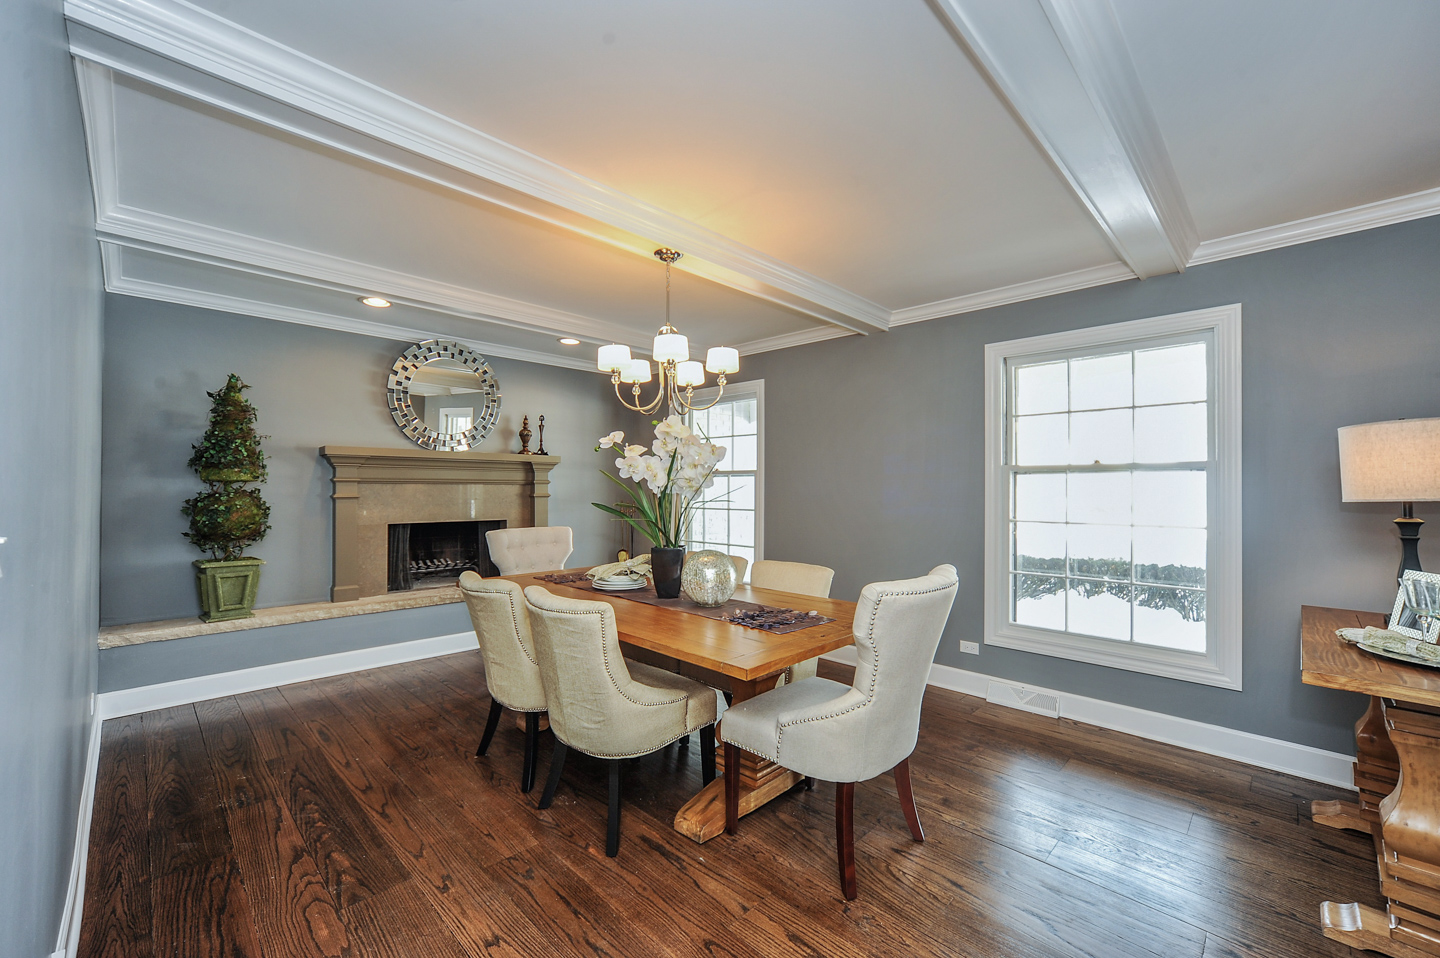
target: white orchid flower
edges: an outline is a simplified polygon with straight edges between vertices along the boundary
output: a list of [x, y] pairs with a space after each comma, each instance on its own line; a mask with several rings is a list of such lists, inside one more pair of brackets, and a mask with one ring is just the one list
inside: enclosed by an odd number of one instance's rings
[[623, 442], [624, 438], [624, 432], [617, 430], [598, 440], [598, 448], [610, 448]]
[[628, 444], [624, 448], [624, 453], [626, 457], [635, 457], [644, 455], [647, 450], [644, 445]]
[[681, 440], [692, 436], [692, 431], [683, 421], [679, 415], [672, 415], [657, 424], [656, 432], [658, 438]]

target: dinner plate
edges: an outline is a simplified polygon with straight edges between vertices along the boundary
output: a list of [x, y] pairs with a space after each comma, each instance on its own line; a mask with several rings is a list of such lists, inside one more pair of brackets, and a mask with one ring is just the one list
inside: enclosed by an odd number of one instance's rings
[[1425, 666], [1431, 668], [1440, 668], [1440, 660], [1428, 659], [1402, 652], [1394, 651], [1366, 642], [1359, 642], [1358, 647], [1372, 654], [1404, 662]]
[[644, 588], [648, 584], [647, 580], [643, 579], [628, 579], [620, 581], [606, 580], [597, 580], [592, 583], [595, 589], [602, 591], [613, 591], [617, 592], [632, 591]]

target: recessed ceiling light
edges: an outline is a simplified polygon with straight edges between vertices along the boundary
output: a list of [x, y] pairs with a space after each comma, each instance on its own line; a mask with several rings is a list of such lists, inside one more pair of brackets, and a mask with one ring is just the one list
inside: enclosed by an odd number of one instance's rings
[[376, 308], [387, 308], [392, 305], [390, 301], [378, 296], [366, 296], [360, 298], [360, 302], [365, 305]]
[[559, 338], [559, 341], [562, 345], [573, 346], [580, 344], [580, 340], [569, 337]]

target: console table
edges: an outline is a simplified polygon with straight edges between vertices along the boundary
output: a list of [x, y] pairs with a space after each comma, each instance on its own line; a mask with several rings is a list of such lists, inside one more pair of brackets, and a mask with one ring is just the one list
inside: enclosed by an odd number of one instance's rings
[[1341, 627], [1384, 626], [1381, 614], [1302, 606], [1302, 680], [1308, 684], [1369, 694], [1369, 706], [1356, 725], [1356, 760], [1353, 771], [1359, 802], [1313, 802], [1312, 816], [1315, 823], [1369, 833], [1375, 840], [1381, 889], [1387, 900], [1385, 912], [1359, 903], [1323, 902], [1320, 919], [1325, 936], [1359, 949], [1368, 949], [1398, 958], [1440, 957], [1440, 671], [1375, 656], [1342, 641], [1334, 632]]

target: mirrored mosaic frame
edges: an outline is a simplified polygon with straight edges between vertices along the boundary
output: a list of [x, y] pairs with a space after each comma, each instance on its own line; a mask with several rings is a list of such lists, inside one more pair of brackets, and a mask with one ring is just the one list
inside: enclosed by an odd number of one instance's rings
[[[479, 446], [498, 423], [501, 403], [498, 380], [483, 356], [463, 345], [447, 340], [426, 340], [410, 347], [397, 359], [387, 379], [387, 401], [394, 420], [406, 436], [422, 448], [438, 451], [463, 452]], [[447, 359], [457, 362], [478, 375], [480, 384], [478, 407], [470, 428], [460, 433], [441, 433], [427, 426], [412, 406], [409, 389], [415, 374], [427, 364], [440, 359]]]

